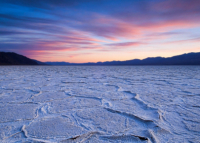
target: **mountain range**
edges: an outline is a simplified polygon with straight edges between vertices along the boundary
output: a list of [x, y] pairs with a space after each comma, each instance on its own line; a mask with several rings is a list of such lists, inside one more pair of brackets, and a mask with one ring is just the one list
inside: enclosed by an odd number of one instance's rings
[[104, 65], [108, 65], [106, 66], [113, 65], [200, 65], [200, 52], [196, 53], [189, 53], [175, 56], [166, 58], [162, 57], [150, 57], [142, 60], [138, 59], [129, 60], [125, 61], [109, 61], [105, 62], [89, 63], [77, 63], [59, 62], [46, 62], [46, 64], [53, 65], [93, 65], [100, 65], [98, 66]]
[[89, 63], [77, 63], [59, 62], [42, 62], [32, 59], [30, 59], [22, 55], [16, 54], [18, 53], [8, 52], [0, 52], [0, 65], [63, 65], [72, 66], [70, 65], [94, 66], [100, 66], [127, 65], [200, 65], [200, 52], [196, 53], [189, 53], [175, 56], [166, 58], [162, 57], [150, 57], [142, 60], [138, 59], [129, 60], [125, 61], [109, 61], [105, 62]]

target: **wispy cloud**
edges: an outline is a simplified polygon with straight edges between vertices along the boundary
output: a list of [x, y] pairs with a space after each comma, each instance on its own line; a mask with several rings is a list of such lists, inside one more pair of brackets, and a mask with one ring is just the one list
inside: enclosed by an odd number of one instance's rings
[[139, 42], [125, 42], [121, 43], [117, 43], [107, 44], [108, 46], [119, 47], [124, 47], [137, 46], [144, 44], [145, 43]]

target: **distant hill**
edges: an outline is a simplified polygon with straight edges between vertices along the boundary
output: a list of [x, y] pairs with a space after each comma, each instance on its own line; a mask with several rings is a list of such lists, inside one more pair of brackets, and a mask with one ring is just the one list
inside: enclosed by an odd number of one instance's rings
[[75, 63], [61, 62], [45, 62], [46, 64], [51, 65], [61, 65], [59, 66], [68, 65], [74, 65]]
[[181, 55], [179, 55], [167, 58], [161, 57], [150, 57], [142, 60], [136, 59], [124, 61], [110, 61], [106, 62], [88, 63], [77, 63], [59, 62], [46, 62], [47, 64], [52, 65], [200, 65], [200, 52], [198, 53], [189, 53]]
[[39, 65], [49, 65], [46, 63], [35, 60], [33, 61], [37, 61], [35, 62]]
[[0, 65], [40, 65], [39, 63], [34, 60], [28, 58], [24, 56], [11, 52], [0, 52]]

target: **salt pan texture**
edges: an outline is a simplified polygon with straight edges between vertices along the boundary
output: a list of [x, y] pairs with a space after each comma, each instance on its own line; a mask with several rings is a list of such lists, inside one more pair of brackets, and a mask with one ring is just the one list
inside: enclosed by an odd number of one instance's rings
[[200, 142], [200, 66], [114, 66], [110, 67], [102, 66], [99, 67], [83, 66], [6, 66], [0, 66], [0, 142], [6, 143], [15, 142], [59, 142], [63, 143], [74, 142], [85, 142], [98, 143], [111, 142], [115, 143], [122, 142], [161, 143], [169, 142], [174, 143], [192, 142], [196, 143]]

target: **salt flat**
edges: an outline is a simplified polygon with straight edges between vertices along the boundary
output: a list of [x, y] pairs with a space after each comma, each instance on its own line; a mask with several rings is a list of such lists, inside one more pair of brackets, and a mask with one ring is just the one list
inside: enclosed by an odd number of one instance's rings
[[200, 66], [113, 66], [109, 67], [105, 66], [34, 66], [0, 66], [0, 142], [4, 143], [21, 142], [59, 142], [63, 143], [74, 142], [88, 142], [95, 143], [112, 142], [116, 143], [121, 142], [174, 143], [187, 143], [191, 142], [196, 143], [200, 142]]

